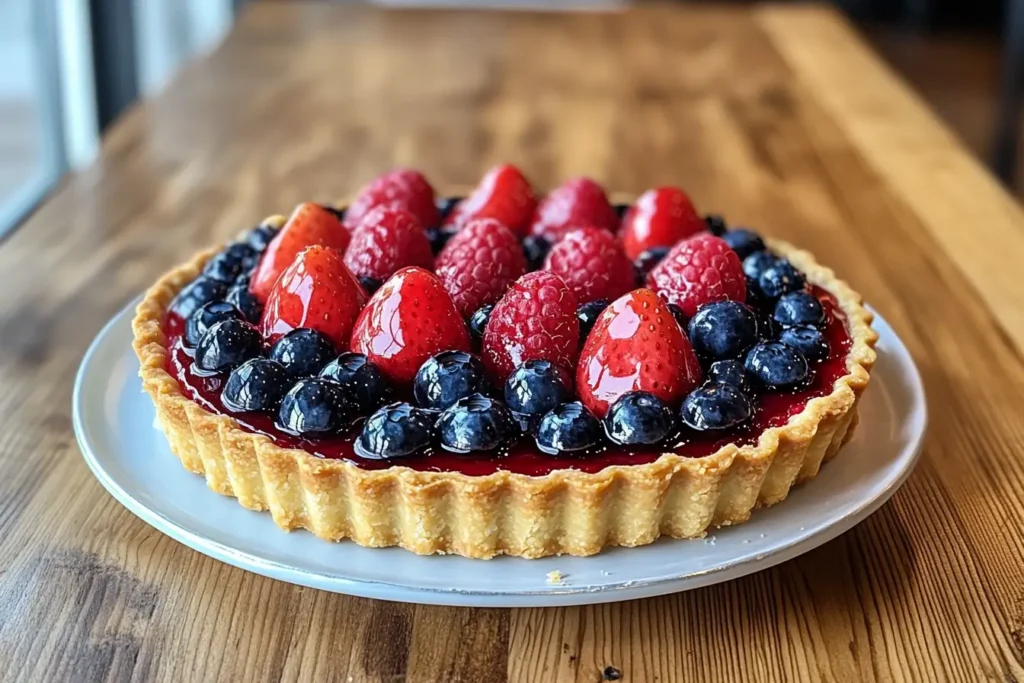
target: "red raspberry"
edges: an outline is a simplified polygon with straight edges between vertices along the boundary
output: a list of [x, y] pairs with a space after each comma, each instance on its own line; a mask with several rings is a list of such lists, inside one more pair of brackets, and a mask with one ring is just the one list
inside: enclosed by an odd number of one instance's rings
[[544, 267], [559, 276], [575, 292], [579, 305], [600, 299], [613, 300], [636, 287], [633, 265], [612, 233], [598, 227], [584, 227], [569, 232], [550, 250]]
[[463, 201], [459, 203], [445, 221], [445, 225], [460, 229], [473, 219], [480, 218], [493, 218], [505, 225], [518, 237], [525, 235], [537, 204], [532, 188], [529, 182], [517, 167], [505, 164], [497, 166], [488, 171], [474, 191]]
[[647, 280], [648, 285], [667, 301], [678, 305], [688, 317], [692, 317], [700, 306], [707, 303], [729, 300], [744, 302], [746, 298], [746, 281], [740, 260], [734, 251], [720, 238], [707, 234], [699, 234], [676, 245], [649, 274]]
[[590, 226], [612, 231], [618, 227], [618, 217], [601, 186], [589, 178], [577, 178], [568, 181], [548, 194], [539, 204], [530, 228], [530, 234], [544, 237], [553, 243], [561, 239], [569, 231], [575, 228]]
[[436, 273], [461, 314], [465, 319], [483, 305], [497, 302], [513, 282], [526, 272], [526, 261], [518, 241], [514, 234], [501, 223], [493, 219], [477, 219], [470, 222], [453, 237], [437, 257]]
[[503, 383], [514, 370], [527, 360], [541, 359], [549, 361], [571, 372], [575, 366], [579, 343], [579, 323], [576, 315], [577, 301], [572, 291], [558, 276], [546, 271], [538, 271], [522, 276], [495, 306], [484, 333], [482, 348], [483, 360], [495, 383]]
[[364, 220], [352, 233], [352, 239], [345, 253], [345, 264], [357, 277], [368, 277], [383, 281], [403, 267], [414, 266], [433, 269], [433, 256], [429, 241], [421, 224], [413, 215], [401, 209], [378, 207], [367, 214]]
[[439, 217], [435, 203], [434, 190], [425, 177], [416, 170], [400, 168], [388, 172], [378, 177], [362, 188], [345, 213], [344, 224], [350, 230], [355, 229], [372, 209], [382, 206], [403, 209], [417, 218], [423, 227], [436, 225]]
[[682, 191], [673, 187], [662, 187], [645, 192], [628, 211], [623, 219], [620, 237], [627, 256], [634, 260], [645, 250], [660, 246], [671, 247], [681, 240], [706, 230], [707, 226], [697, 213], [690, 198]]

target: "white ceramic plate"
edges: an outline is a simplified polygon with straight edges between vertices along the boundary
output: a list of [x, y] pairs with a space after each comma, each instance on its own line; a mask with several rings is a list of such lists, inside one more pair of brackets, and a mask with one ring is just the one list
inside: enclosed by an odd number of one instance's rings
[[[432, 604], [501, 607], [571, 605], [618, 601], [681, 591], [732, 579], [778, 564], [829, 541], [866, 518], [893, 494], [913, 468], [926, 426], [926, 407], [919, 374], [905, 347], [885, 321], [876, 318], [879, 357], [870, 387], [860, 403], [861, 420], [854, 440], [807, 485], [795, 490], [784, 503], [755, 513], [749, 522], [693, 540], [665, 539], [645, 547], [611, 550], [589, 558], [555, 557], [536, 560], [503, 557], [485, 561], [452, 556], [419, 556], [397, 548], [367, 549], [350, 542], [327, 543], [304, 531], [280, 532], [268, 514], [245, 510], [233, 499], [209, 491], [202, 477], [187, 472], [170, 452], [162, 432], [154, 428], [154, 407], [141, 390], [137, 360], [131, 348], [131, 307], [118, 314], [99, 334], [84, 358], [77, 377], [73, 400], [74, 426], [84, 458], [102, 485], [122, 504], [152, 526], [188, 546], [227, 563], [266, 576], [315, 588], [374, 598]], [[565, 576], [561, 585], [550, 585], [546, 575], [556, 569]]]

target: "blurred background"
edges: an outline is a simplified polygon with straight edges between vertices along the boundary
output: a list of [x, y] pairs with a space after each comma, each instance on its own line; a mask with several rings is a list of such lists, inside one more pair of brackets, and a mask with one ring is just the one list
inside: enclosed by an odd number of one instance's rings
[[[96, 161], [104, 132], [138, 101], [164, 88], [181, 68], [218, 45], [248, 3], [288, 0], [0, 0], [0, 238], [18, 225], [67, 174]], [[872, 45], [1018, 197], [1024, 196], [1024, 173], [1020, 173], [1021, 87], [1024, 57], [1024, 0], [833, 0]], [[515, 8], [533, 11], [580, 11], [629, 5], [628, 0], [450, 0], [442, 4], [415, 0], [379, 0], [379, 4], [487, 8]]]

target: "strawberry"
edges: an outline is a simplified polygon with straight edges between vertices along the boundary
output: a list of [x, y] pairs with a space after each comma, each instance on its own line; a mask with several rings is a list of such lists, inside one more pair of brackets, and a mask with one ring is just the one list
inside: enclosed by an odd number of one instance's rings
[[395, 384], [410, 384], [423, 363], [438, 352], [449, 350], [470, 351], [470, 340], [466, 326], [451, 299], [436, 276], [422, 268], [408, 267], [397, 272], [375, 293], [356, 321], [351, 338], [351, 350], [365, 355]]
[[378, 207], [400, 208], [415, 216], [424, 228], [437, 225], [439, 219], [433, 188], [422, 174], [412, 169], [399, 168], [388, 172], [376, 178], [361, 189], [345, 213], [344, 224], [350, 230], [354, 230], [363, 220], [370, 211]]
[[312, 203], [303, 203], [298, 206], [282, 229], [269, 243], [250, 281], [249, 290], [260, 302], [266, 302], [271, 290], [278, 278], [293, 262], [298, 254], [307, 247], [314, 245], [320, 245], [336, 249], [342, 255], [350, 242], [350, 235], [343, 227], [335, 214], [322, 206]]
[[432, 269], [434, 260], [431, 246], [422, 225], [416, 217], [403, 209], [381, 206], [368, 212], [360, 225], [353, 230], [352, 239], [345, 254], [345, 264], [358, 277], [367, 277], [383, 281], [403, 267], [414, 266]]
[[484, 332], [482, 350], [484, 363], [496, 383], [503, 383], [514, 370], [528, 360], [547, 360], [570, 371], [574, 366], [579, 344], [579, 322], [576, 316], [577, 301], [574, 292], [557, 276], [545, 270], [522, 275], [496, 305]]
[[551, 250], [547, 257], [545, 268], [559, 276], [575, 293], [580, 304], [602, 299], [614, 299], [636, 287], [636, 278], [632, 262], [627, 257], [612, 233], [598, 227], [585, 227], [568, 232]]
[[345, 265], [340, 254], [333, 248], [316, 245], [303, 250], [277, 280], [267, 299], [260, 326], [264, 337], [270, 344], [286, 333], [298, 328], [310, 328], [320, 331], [330, 339], [338, 350], [345, 350], [356, 317], [367, 301], [366, 293]]
[[662, 187], [645, 192], [627, 212], [623, 220], [620, 237], [628, 257], [634, 260], [644, 251], [653, 247], [663, 246], [671, 247], [681, 240], [707, 229], [706, 224], [697, 213], [689, 197], [682, 191], [673, 187]]
[[451, 239], [438, 256], [436, 273], [463, 317], [467, 318], [483, 305], [497, 302], [513, 282], [526, 272], [526, 261], [518, 241], [513, 233], [501, 223], [493, 219], [476, 219], [471, 221]]
[[700, 384], [702, 377], [701, 368], [689, 341], [664, 302], [650, 289], [638, 289], [617, 299], [602, 313], [585, 342], [577, 369], [577, 393], [584, 406], [597, 417], [604, 417], [610, 405], [626, 393], [633, 391], [650, 392], [671, 406], [677, 407], [686, 394]]
[[557, 242], [570, 230], [585, 226], [590, 226], [614, 232], [619, 223], [618, 217], [601, 186], [589, 178], [576, 178], [566, 182], [541, 200], [534, 215], [529, 231], [532, 235], [545, 237], [549, 242]]
[[507, 164], [493, 167], [485, 175], [478, 186], [466, 199], [459, 203], [445, 221], [445, 225], [460, 229], [472, 219], [481, 218], [492, 218], [502, 223], [520, 238], [525, 235], [537, 204], [531, 185], [518, 168]]
[[700, 306], [709, 303], [728, 300], [744, 302], [746, 298], [746, 282], [740, 259], [725, 241], [706, 232], [690, 238], [676, 245], [647, 276], [647, 284], [668, 302], [679, 306], [688, 318], [694, 316]]

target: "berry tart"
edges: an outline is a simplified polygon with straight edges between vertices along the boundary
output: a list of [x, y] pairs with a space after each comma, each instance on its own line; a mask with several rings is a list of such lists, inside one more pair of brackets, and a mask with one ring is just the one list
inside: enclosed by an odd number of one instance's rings
[[806, 252], [697, 212], [686, 193], [670, 186], [650, 190], [630, 204], [612, 204], [597, 182], [573, 179], [540, 199], [517, 167], [494, 167], [464, 198], [439, 198], [421, 173], [400, 168], [372, 181], [345, 207], [302, 204], [289, 217], [273, 216], [224, 247], [199, 253], [158, 280], [139, 305], [132, 325], [141, 376], [174, 454], [213, 489], [254, 510], [268, 510], [283, 530], [305, 528], [323, 539], [481, 558], [504, 554], [533, 558], [556, 554], [590, 555], [607, 547], [645, 545], [663, 535], [684, 539], [748, 519], [755, 507], [777, 504], [841, 450], [857, 423], [857, 400], [869, 382], [876, 337], [859, 295]]

